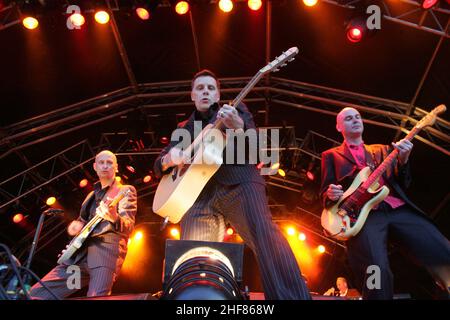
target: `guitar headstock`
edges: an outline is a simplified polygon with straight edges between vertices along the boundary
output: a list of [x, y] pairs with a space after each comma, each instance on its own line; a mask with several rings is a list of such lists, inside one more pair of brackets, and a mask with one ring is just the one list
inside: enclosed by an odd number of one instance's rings
[[446, 106], [443, 104], [441, 104], [433, 109], [433, 110], [420, 120], [416, 125], [417, 128], [421, 129], [427, 126], [432, 126], [435, 122], [438, 115], [446, 111]]
[[287, 63], [293, 61], [296, 54], [297, 55], [299, 51], [300, 50], [296, 47], [292, 47], [277, 57], [271, 62], [264, 67], [258, 71], [262, 74], [264, 74], [270, 72], [275, 72], [279, 71], [279, 69], [287, 65]]

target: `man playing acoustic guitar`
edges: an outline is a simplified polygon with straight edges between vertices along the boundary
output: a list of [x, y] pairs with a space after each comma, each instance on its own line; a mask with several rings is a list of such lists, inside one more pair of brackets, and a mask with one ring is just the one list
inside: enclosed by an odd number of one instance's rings
[[[365, 145], [362, 136], [364, 127], [360, 113], [352, 108], [344, 108], [337, 116], [337, 129], [342, 135], [345, 141], [339, 147], [333, 148], [322, 153], [322, 174], [321, 193], [324, 208], [330, 208], [343, 196], [344, 192], [361, 169], [367, 166], [373, 168], [379, 165], [395, 147], [398, 151], [398, 157], [382, 176], [379, 183], [388, 186], [390, 191], [389, 195], [370, 212], [365, 223], [359, 233], [347, 240], [347, 252], [350, 265], [353, 270], [357, 287], [363, 294], [363, 299], [393, 299], [394, 290], [393, 285], [393, 276], [389, 266], [387, 247], [388, 233], [415, 260], [426, 267], [443, 289], [448, 290], [450, 283], [450, 245], [448, 241], [425, 215], [406, 195], [402, 188], [407, 188], [411, 181], [408, 161], [413, 145], [409, 140], [403, 139], [391, 146], [377, 144], [373, 145]], [[368, 267], [374, 265], [380, 268], [380, 286], [368, 286], [366, 279], [373, 274], [368, 272]]]
[[[266, 299], [282, 300], [286, 299], [310, 299], [310, 295], [293, 254], [289, 245], [279, 229], [272, 221], [265, 189], [265, 182], [254, 164], [231, 164], [225, 162], [206, 185], [193, 205], [181, 219], [181, 239], [186, 240], [215, 241], [223, 241], [226, 218], [254, 253], [258, 263], [263, 286]], [[201, 121], [203, 126], [214, 122], [217, 118], [222, 119], [226, 128], [237, 130], [255, 129], [255, 125], [252, 115], [243, 103], [236, 106], [224, 105], [219, 109], [218, 104], [220, 97], [218, 78], [210, 71], [204, 70], [196, 74], [192, 81], [191, 98], [195, 105], [196, 109], [188, 120], [180, 126], [194, 135], [194, 121]], [[185, 157], [176, 146], [180, 141], [173, 141], [162, 152], [155, 162], [155, 174], [159, 176], [166, 174], [180, 163], [180, 159]], [[246, 151], [235, 149], [237, 153]]]
[[[118, 166], [116, 157], [112, 152], [105, 150], [97, 154], [93, 166], [100, 180], [94, 186], [94, 190], [86, 198], [81, 207], [79, 218], [71, 222], [68, 228], [69, 235], [74, 236], [78, 235], [85, 225], [97, 215], [103, 219], [93, 230], [81, 248], [67, 261], [56, 266], [41, 280], [52, 292], [52, 293], [38, 282], [31, 288], [30, 295], [36, 299], [51, 299], [67, 297], [78, 290], [88, 285], [87, 297], [104, 296], [111, 294], [111, 289], [124, 261], [127, 251], [127, 241], [134, 227], [137, 208], [136, 191], [132, 185], [122, 185], [115, 179]], [[79, 288], [68, 283], [69, 277], [73, 276], [75, 266], [80, 272]], [[112, 199], [125, 192], [126, 196], [118, 202], [117, 206], [108, 206]]]

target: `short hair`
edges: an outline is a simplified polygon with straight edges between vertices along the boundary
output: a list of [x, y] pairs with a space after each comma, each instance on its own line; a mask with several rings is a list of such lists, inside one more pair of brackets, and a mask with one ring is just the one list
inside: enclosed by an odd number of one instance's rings
[[336, 283], [338, 280], [341, 280], [345, 282], [346, 284], [347, 282], [346, 278], [342, 277], [339, 277], [336, 279]]
[[218, 78], [215, 74], [215, 73], [208, 69], [203, 69], [195, 74], [192, 79], [191, 84], [191, 88], [195, 87], [194, 86], [194, 83], [197, 78], [205, 76], [209, 76], [215, 79], [217, 83], [217, 89], [220, 89], [220, 82]]

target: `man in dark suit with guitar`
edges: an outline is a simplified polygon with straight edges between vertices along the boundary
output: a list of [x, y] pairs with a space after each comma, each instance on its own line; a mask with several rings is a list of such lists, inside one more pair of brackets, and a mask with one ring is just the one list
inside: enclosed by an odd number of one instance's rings
[[[107, 149], [97, 154], [93, 166], [100, 180], [94, 186], [94, 190], [86, 198], [81, 207], [79, 218], [71, 222], [68, 228], [69, 235], [76, 236], [91, 219], [98, 215], [103, 219], [93, 230], [81, 248], [67, 261], [54, 267], [41, 281], [59, 298], [65, 298], [80, 289], [88, 285], [87, 296], [104, 296], [109, 295], [126, 256], [128, 239], [134, 227], [135, 215], [137, 210], [136, 189], [130, 185], [122, 185], [115, 179], [118, 168], [116, 156]], [[55, 297], [45, 288], [40, 283], [36, 283], [31, 289], [30, 294], [32, 298], [41, 299], [54, 299]], [[79, 288], [70, 284], [74, 266], [80, 271]], [[107, 206], [109, 202], [123, 192], [127, 194], [116, 206]]]
[[[373, 145], [365, 145], [362, 137], [364, 126], [359, 112], [352, 108], [344, 108], [337, 116], [337, 129], [342, 135], [345, 141], [339, 147], [333, 148], [322, 153], [322, 174], [321, 193], [324, 208], [330, 208], [343, 196], [344, 192], [358, 173], [363, 167], [370, 166], [372, 170], [382, 162], [395, 147], [399, 151], [398, 156], [391, 167], [383, 174], [380, 184], [388, 186], [390, 190], [389, 195], [370, 212], [365, 223], [359, 233], [347, 240], [347, 252], [350, 265], [353, 270], [358, 289], [362, 291], [364, 299], [392, 299], [394, 294], [393, 283], [393, 276], [389, 266], [387, 247], [388, 234], [420, 264], [425, 266], [438, 283], [444, 290], [448, 290], [450, 283], [450, 246], [449, 242], [417, 206], [408, 198], [403, 189], [408, 187], [411, 181], [408, 159], [413, 146], [409, 140], [403, 139], [391, 146], [377, 144]], [[371, 277], [374, 264], [380, 271], [379, 287], [368, 283], [376, 284]]]
[[[206, 185], [193, 205], [181, 219], [181, 239], [186, 240], [215, 241], [223, 241], [225, 226], [225, 219], [229, 221], [245, 242], [253, 250], [258, 263], [266, 299], [310, 299], [310, 295], [289, 245], [279, 229], [272, 221], [265, 189], [265, 182], [259, 173], [254, 164], [230, 164], [224, 163]], [[249, 129], [256, 129], [251, 113], [243, 103], [236, 106], [224, 105], [219, 110], [220, 91], [218, 79], [211, 71], [203, 70], [196, 74], [192, 81], [191, 97], [197, 109], [181, 127], [189, 131], [192, 137], [194, 133], [194, 121], [201, 121], [203, 127], [221, 117], [226, 128], [242, 132]], [[180, 141], [172, 141], [162, 152], [155, 162], [155, 175], [161, 176], [170, 172], [173, 167], [190, 157], [180, 153], [180, 149], [175, 147]]]

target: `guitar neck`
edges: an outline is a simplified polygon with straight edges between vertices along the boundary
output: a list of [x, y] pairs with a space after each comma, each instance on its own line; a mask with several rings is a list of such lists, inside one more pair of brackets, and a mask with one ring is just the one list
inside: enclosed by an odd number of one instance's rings
[[[256, 84], [260, 79], [264, 73], [258, 72], [251, 80], [240, 92], [236, 98], [231, 102], [232, 107], [239, 105], [242, 101]], [[215, 121], [214, 128], [216, 128], [216, 129], [220, 128], [222, 124], [222, 121], [223, 120], [219, 119]]]
[[[365, 189], [367, 189], [382, 176], [383, 173], [390, 167], [397, 157], [398, 153], [398, 149], [394, 149], [384, 160], [373, 172], [363, 184], [362, 187]], [[405, 138], [405, 139], [410, 141], [419, 133], [421, 129], [420, 128], [416, 126], [409, 132]]]

